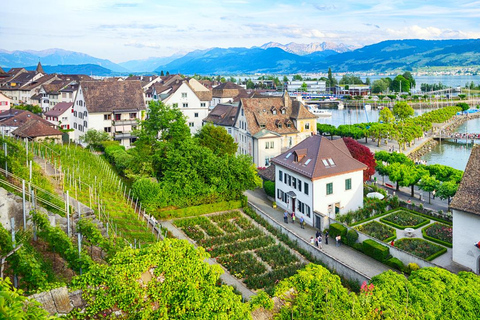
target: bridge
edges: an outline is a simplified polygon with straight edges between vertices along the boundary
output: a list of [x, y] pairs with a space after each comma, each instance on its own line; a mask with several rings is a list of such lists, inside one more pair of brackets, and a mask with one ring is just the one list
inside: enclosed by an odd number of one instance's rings
[[437, 139], [445, 139], [464, 140], [480, 140], [480, 133], [463, 133], [457, 132], [451, 133], [447, 133], [441, 132], [443, 133], [435, 133], [432, 137], [432, 138]]

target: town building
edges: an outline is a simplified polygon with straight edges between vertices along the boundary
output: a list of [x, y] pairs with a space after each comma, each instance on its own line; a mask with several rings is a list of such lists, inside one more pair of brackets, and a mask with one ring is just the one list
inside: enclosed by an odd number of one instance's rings
[[296, 81], [291, 81], [286, 83], [286, 89], [289, 93], [298, 92], [320, 93], [322, 93], [326, 92], [326, 81], [316, 81], [308, 80], [302, 81], [294, 80]]
[[453, 217], [453, 252], [452, 257], [453, 261], [472, 270], [475, 274], [480, 274], [480, 145], [474, 145], [463, 176], [457, 191], [449, 207], [452, 211]]
[[28, 139], [32, 141], [38, 142], [42, 142], [46, 141], [56, 143], [60, 143], [62, 140], [62, 132], [54, 128], [40, 119], [34, 119], [29, 121], [11, 132], [12, 136], [23, 139]]
[[330, 140], [324, 136], [315, 135], [305, 139], [293, 147], [274, 158], [270, 161], [275, 165], [275, 192], [277, 205], [290, 213], [295, 212], [297, 218], [304, 217], [306, 223], [322, 230], [328, 226], [329, 218], [335, 219], [339, 215], [355, 210], [363, 206], [363, 171], [368, 167], [352, 157], [343, 140], [344, 139]]
[[38, 123], [41, 123], [54, 129], [56, 129], [56, 126], [45, 120], [41, 117], [29, 111], [23, 110], [13, 109], [9, 109], [11, 110], [6, 110], [0, 113], [0, 130], [4, 135], [12, 136], [12, 132], [28, 123], [29, 122], [34, 120]]
[[241, 98], [237, 113], [237, 117], [235, 123], [235, 140], [238, 144], [238, 154], [246, 154], [251, 155], [255, 164], [259, 167], [266, 167], [270, 165], [270, 160], [310, 136], [316, 133], [316, 121], [317, 117], [313, 114], [299, 101], [292, 99], [286, 91], [282, 97], [265, 97]]
[[80, 138], [90, 129], [107, 132], [122, 145], [129, 148], [136, 139], [133, 133], [137, 126], [139, 121], [144, 120], [146, 109], [143, 90], [140, 81], [131, 80], [133, 81], [81, 81], [74, 103], [73, 110], [73, 118], [74, 140], [80, 143]]
[[0, 111], [5, 110], [9, 110], [11, 106], [11, 99], [2, 93], [0, 91]]
[[225, 82], [217, 86], [212, 89], [212, 95], [211, 108], [214, 108], [218, 104], [232, 103], [236, 97], [242, 94], [246, 95], [246, 90], [242, 87], [231, 82]]
[[207, 123], [211, 123], [216, 126], [220, 126], [225, 128], [228, 133], [235, 139], [236, 135], [235, 124], [238, 111], [238, 104], [217, 104], [211, 111], [205, 119], [203, 119], [203, 124]]
[[370, 85], [350, 84], [351, 85], [345, 84], [341, 84], [343, 85], [336, 85], [333, 89], [333, 93], [337, 95], [342, 95], [361, 96], [366, 96], [370, 95]]
[[[43, 115], [46, 120], [56, 126], [65, 130], [73, 129], [73, 118], [74, 113], [73, 102], [60, 102], [51, 108]], [[74, 140], [74, 132], [69, 132], [69, 139]]]

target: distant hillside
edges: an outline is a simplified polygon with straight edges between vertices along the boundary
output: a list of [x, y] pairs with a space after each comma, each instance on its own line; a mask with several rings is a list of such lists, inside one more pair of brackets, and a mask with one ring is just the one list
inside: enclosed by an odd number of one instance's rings
[[[49, 74], [55, 73], [62, 74], [80, 74], [89, 75], [106, 76], [113, 75], [112, 71], [103, 67], [93, 64], [83, 64], [81, 65], [60, 65], [56, 66], [42, 65], [45, 72]], [[38, 67], [36, 65], [34, 66], [27, 67], [24, 69], [30, 70], [34, 70]]]
[[173, 61], [156, 69], [156, 73], [162, 70], [167, 70], [171, 73], [183, 73], [190, 74], [194, 73], [205, 74], [223, 74], [246, 73], [254, 73], [258, 72], [267, 73], [292, 73], [308, 69], [311, 63], [310, 59], [290, 53], [278, 48], [270, 48], [266, 49], [256, 48], [230, 48], [226, 49], [218, 48], [208, 50], [192, 52], [181, 58]]
[[299, 44], [292, 42], [285, 45], [275, 42], [269, 42], [259, 47], [264, 49], [276, 47], [281, 49], [287, 52], [293, 53], [299, 55], [306, 55], [319, 52], [323, 52], [328, 53], [319, 55], [320, 56], [325, 56], [333, 54], [346, 52], [351, 51], [357, 48], [353, 46], [349, 46], [342, 43], [338, 44], [330, 42], [324, 42], [320, 43], [318, 42], [307, 44]]
[[37, 65], [39, 61], [44, 65], [71, 65], [94, 64], [111, 70], [117, 72], [128, 72], [130, 71], [108, 60], [96, 58], [83, 53], [76, 52], [59, 49], [47, 49], [49, 50], [35, 51], [11, 51], [0, 50], [0, 67], [5, 68], [20, 67], [33, 65]]
[[413, 69], [422, 67], [445, 66], [465, 66], [480, 65], [480, 39], [467, 39], [465, 40], [390, 40], [367, 46], [353, 51], [330, 56], [315, 64], [316, 68], [324, 69], [330, 67], [336, 71], [385, 71], [397, 69]]
[[169, 63], [183, 56], [179, 54], [176, 54], [168, 57], [152, 57], [147, 59], [135, 60], [131, 60], [124, 62], [118, 64], [125, 68], [134, 72], [152, 72], [158, 67]]

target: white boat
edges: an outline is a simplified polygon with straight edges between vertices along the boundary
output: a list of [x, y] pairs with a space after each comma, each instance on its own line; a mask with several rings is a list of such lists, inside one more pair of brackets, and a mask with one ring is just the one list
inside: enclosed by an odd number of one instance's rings
[[372, 109], [371, 105], [368, 104], [364, 106], [365, 110], [371, 110]]
[[332, 116], [332, 112], [323, 109], [319, 109], [315, 107], [311, 107], [310, 110], [312, 113], [318, 116], [323, 117], [330, 117]]

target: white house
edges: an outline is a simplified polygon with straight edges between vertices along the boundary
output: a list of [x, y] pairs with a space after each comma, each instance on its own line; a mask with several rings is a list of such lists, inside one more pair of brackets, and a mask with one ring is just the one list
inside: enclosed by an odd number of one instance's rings
[[[73, 128], [74, 116], [73, 118], [74, 113], [73, 102], [60, 102], [51, 108], [43, 115], [46, 120], [51, 123], [63, 129], [69, 129]], [[74, 132], [69, 132], [70, 139], [74, 139]]]
[[316, 121], [317, 117], [313, 114], [299, 101], [293, 99], [292, 100], [286, 91], [282, 97], [267, 97], [241, 98], [239, 104], [235, 126], [236, 135], [235, 140], [238, 144], [238, 154], [246, 154], [251, 155], [255, 164], [259, 167], [268, 167], [270, 164], [270, 160], [316, 132]]
[[272, 159], [271, 162], [275, 164], [275, 176], [276, 198], [278, 206], [290, 212], [295, 212], [297, 218], [304, 217], [306, 223], [320, 229], [324, 228], [327, 224], [328, 218], [332, 218], [363, 206], [363, 171], [368, 167], [352, 157], [342, 139], [332, 140], [320, 135], [314, 135], [304, 140], [287, 151]]
[[306, 87], [306, 89], [305, 87], [306, 92], [310, 92], [321, 93], [326, 92], [326, 81], [313, 81], [309, 80], [301, 81], [296, 80], [294, 81], [290, 81], [287, 85], [287, 90], [288, 92], [292, 92], [303, 91], [302, 87], [305, 83]]
[[212, 108], [219, 104], [232, 103], [234, 100], [234, 98], [242, 94], [246, 94], [246, 90], [242, 87], [231, 82], [225, 82], [217, 86], [212, 89], [212, 97], [211, 106]]
[[194, 134], [201, 129], [203, 119], [207, 117], [209, 110], [212, 97], [211, 91], [198, 82], [197, 80], [192, 78], [186, 79], [176, 80], [172, 82], [167, 82], [167, 84], [159, 85], [154, 86], [155, 91], [154, 95], [165, 104], [175, 106], [179, 108], [185, 116], [188, 125], [192, 134]]
[[145, 103], [143, 91], [140, 81], [131, 80], [133, 81], [81, 81], [74, 103], [73, 123], [74, 133], [74, 140], [79, 142], [81, 137], [90, 129], [108, 132], [116, 140], [120, 141], [120, 144], [129, 147], [137, 138], [131, 133], [137, 126], [137, 120], [143, 120], [145, 117]]
[[0, 92], [0, 111], [7, 110], [9, 110], [11, 105], [11, 99], [7, 97], [7, 96]]
[[480, 274], [480, 145], [475, 145], [473, 148], [462, 179], [456, 194], [451, 202], [450, 207], [453, 213], [453, 253], [452, 257], [453, 261], [470, 269], [476, 274]]

